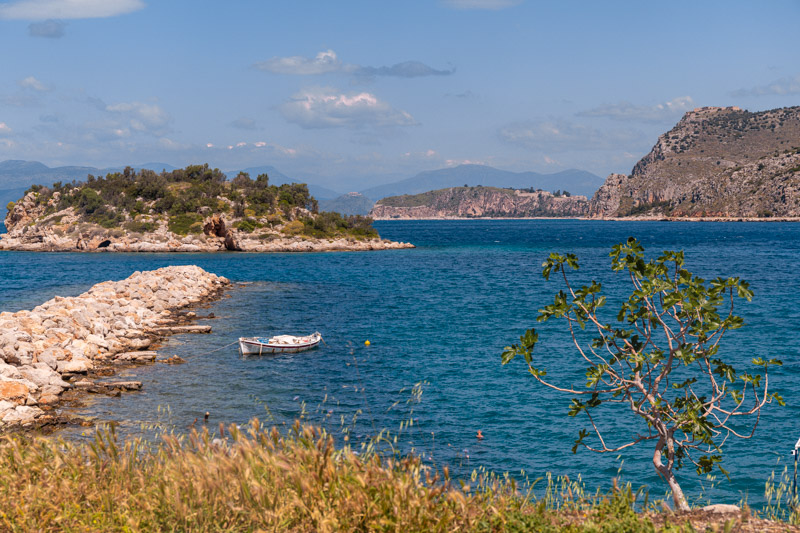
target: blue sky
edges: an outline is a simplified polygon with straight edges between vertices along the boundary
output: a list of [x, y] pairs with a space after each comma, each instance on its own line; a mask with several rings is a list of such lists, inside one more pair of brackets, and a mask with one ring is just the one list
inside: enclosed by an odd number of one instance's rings
[[324, 1], [92, 0], [0, 0], [0, 159], [39, 160], [51, 166], [67, 164], [110, 166], [158, 161], [178, 166], [203, 161], [224, 170], [270, 164], [291, 175], [343, 190], [361, 188], [432, 169], [473, 161], [511, 170], [549, 172], [578, 167], [604, 176], [610, 172], [627, 172], [686, 111], [695, 107], [737, 105], [753, 111], [800, 104], [800, 1], [740, 2], [535, 2], [531, 0]]

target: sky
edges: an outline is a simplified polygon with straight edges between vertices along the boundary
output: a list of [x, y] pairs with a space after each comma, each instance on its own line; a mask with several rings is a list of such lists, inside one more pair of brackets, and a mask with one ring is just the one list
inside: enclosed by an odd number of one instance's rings
[[342, 191], [363, 189], [433, 169], [474, 162], [514, 171], [554, 172], [575, 167], [604, 176], [611, 172], [626, 173], [685, 112], [699, 106], [736, 106], [755, 111], [800, 104], [800, 0], [627, 2], [502, 0], [307, 1], [185, 0], [0, 0], [0, 159], [37, 160], [49, 165], [88, 165], [102, 167], [159, 162], [180, 166], [201, 162], [226, 170], [271, 164], [286, 174]]

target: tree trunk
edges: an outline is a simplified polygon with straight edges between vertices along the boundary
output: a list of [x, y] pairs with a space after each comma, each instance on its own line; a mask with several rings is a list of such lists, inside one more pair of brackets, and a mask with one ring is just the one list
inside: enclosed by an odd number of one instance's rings
[[[670, 432], [666, 438], [662, 436], [659, 440], [654, 453], [653, 460], [655, 468], [659, 474], [667, 483], [672, 493], [675, 510], [680, 511], [688, 511], [690, 510], [682, 490], [675, 477], [673, 472], [674, 450], [674, 443]], [[662, 461], [662, 450], [667, 444], [668, 465], [664, 465]]]

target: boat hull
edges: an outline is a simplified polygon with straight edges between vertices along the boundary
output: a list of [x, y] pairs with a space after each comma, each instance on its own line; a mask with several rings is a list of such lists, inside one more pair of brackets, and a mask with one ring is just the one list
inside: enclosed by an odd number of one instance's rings
[[286, 353], [296, 353], [312, 349], [318, 346], [321, 341], [321, 336], [312, 336], [308, 342], [304, 342], [293, 344], [276, 344], [261, 342], [255, 339], [239, 338], [239, 345], [240, 352], [244, 355], [256, 355]]

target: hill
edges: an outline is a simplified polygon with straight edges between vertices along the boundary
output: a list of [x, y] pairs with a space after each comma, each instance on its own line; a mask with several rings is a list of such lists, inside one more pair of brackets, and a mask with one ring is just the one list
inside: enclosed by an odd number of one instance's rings
[[352, 192], [333, 199], [319, 200], [319, 207], [321, 211], [333, 211], [348, 215], [367, 215], [375, 204], [374, 201], [357, 192]]
[[576, 170], [567, 170], [552, 174], [541, 174], [534, 172], [511, 172], [483, 165], [462, 165], [455, 167], [422, 172], [411, 178], [362, 190], [362, 194], [370, 198], [381, 198], [398, 195], [422, 193], [428, 191], [461, 186], [509, 187], [517, 189], [531, 188], [553, 191], [568, 191], [573, 194], [591, 196], [602, 184], [602, 178], [586, 171]]
[[426, 192], [421, 194], [389, 197], [379, 200], [370, 212], [370, 216], [376, 219], [453, 218], [475, 218], [480, 217], [503, 218], [556, 217], [577, 217], [585, 215], [589, 207], [586, 196], [556, 196], [549, 192], [531, 189], [519, 190], [477, 186], [479, 187], [457, 187]]
[[317, 201], [310, 194], [305, 184], [270, 184], [265, 174], [254, 180], [241, 174], [229, 182], [222, 172], [204, 165], [191, 165], [185, 168], [158, 173], [145, 169], [137, 172], [130, 168], [98, 178], [90, 175], [86, 182], [55, 183], [48, 187], [33, 185], [18, 202], [10, 202], [5, 222], [8, 231], [0, 241], [0, 249], [64, 251], [86, 250], [127, 251], [214, 251], [223, 250], [268, 251], [353, 250], [406, 247], [410, 246], [380, 240], [369, 219], [359, 216], [344, 217], [337, 213], [319, 213]]
[[627, 216], [757, 218], [800, 216], [800, 106], [752, 113], [735, 107], [705, 107], [686, 113], [673, 129], [659, 137], [651, 152], [636, 164], [630, 175], [612, 174], [590, 201], [590, 214], [594, 217], [623, 217]]

